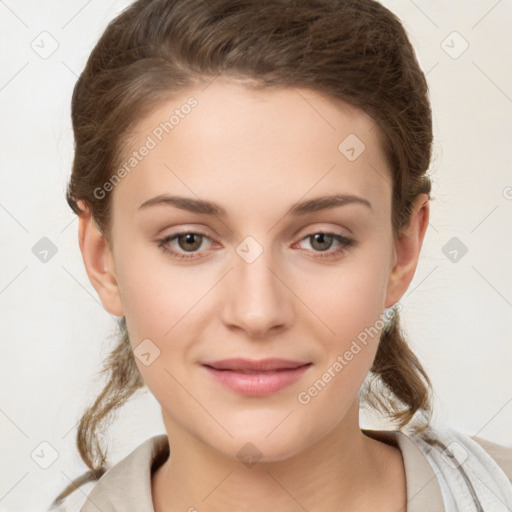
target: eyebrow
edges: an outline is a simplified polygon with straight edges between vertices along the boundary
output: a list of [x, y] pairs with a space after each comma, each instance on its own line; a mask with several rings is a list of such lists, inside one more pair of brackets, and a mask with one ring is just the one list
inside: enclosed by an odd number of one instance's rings
[[[218, 204], [205, 200], [162, 194], [145, 201], [139, 206], [139, 210], [143, 210], [149, 207], [157, 205], [168, 205], [192, 212], [202, 214], [215, 215], [221, 217], [226, 217], [227, 213], [225, 209]], [[349, 204], [359, 204], [367, 207], [373, 211], [372, 205], [368, 200], [361, 197], [349, 194], [336, 194], [334, 195], [327, 195], [304, 201], [293, 204], [287, 213], [294, 216], [299, 216], [318, 211], [332, 208]]]

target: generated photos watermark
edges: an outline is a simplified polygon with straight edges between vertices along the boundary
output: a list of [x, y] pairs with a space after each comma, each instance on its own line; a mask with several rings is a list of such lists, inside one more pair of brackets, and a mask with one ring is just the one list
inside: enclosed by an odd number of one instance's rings
[[187, 99], [180, 107], [175, 109], [169, 119], [161, 122], [156, 126], [146, 138], [145, 142], [136, 150], [132, 154], [104, 184], [100, 187], [96, 187], [93, 192], [94, 197], [99, 200], [104, 199], [107, 193], [112, 191], [116, 185], [138, 165], [164, 138], [168, 134], [184, 119], [191, 113], [193, 108], [197, 107], [198, 103], [197, 99], [192, 96]]
[[353, 340], [349, 348], [342, 355], [338, 355], [336, 359], [327, 369], [309, 388], [298, 393], [297, 398], [300, 404], [306, 405], [326, 387], [328, 383], [340, 373], [349, 363], [375, 336], [380, 335], [381, 330], [386, 326], [395, 314], [403, 309], [403, 305], [398, 301], [392, 308], [389, 308], [379, 315], [379, 319], [371, 326], [366, 328], [358, 334], [357, 339]]

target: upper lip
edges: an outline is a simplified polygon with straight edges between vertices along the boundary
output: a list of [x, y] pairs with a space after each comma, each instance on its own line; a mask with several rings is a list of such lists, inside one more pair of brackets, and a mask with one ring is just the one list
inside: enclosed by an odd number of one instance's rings
[[259, 360], [240, 358], [233, 358], [214, 361], [208, 361], [201, 364], [217, 369], [222, 370], [258, 371], [264, 371], [295, 368], [309, 364], [309, 362], [288, 360], [284, 359], [276, 358], [259, 359]]

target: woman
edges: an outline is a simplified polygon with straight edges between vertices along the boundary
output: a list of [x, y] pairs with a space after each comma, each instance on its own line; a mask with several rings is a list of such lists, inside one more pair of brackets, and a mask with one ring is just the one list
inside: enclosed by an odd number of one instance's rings
[[[400, 300], [414, 276], [429, 217], [432, 126], [427, 84], [400, 20], [376, 1], [138, 0], [111, 22], [94, 49], [72, 95], [72, 118], [77, 147], [66, 199], [79, 218], [79, 242], [87, 273], [107, 311], [121, 318], [119, 344], [105, 363], [109, 383], [78, 425], [77, 446], [90, 471], [56, 498], [54, 506], [84, 482], [97, 481], [80, 510], [106, 510], [174, 512], [179, 510], [326, 511], [510, 510], [512, 506], [511, 459], [503, 447], [487, 444], [488, 453], [474, 440], [446, 426], [432, 424], [431, 382], [405, 340], [399, 321]], [[109, 415], [145, 385], [160, 403], [166, 433], [147, 440], [118, 464], [108, 467], [97, 433]], [[360, 406], [370, 405], [397, 424], [394, 431], [360, 429]]]

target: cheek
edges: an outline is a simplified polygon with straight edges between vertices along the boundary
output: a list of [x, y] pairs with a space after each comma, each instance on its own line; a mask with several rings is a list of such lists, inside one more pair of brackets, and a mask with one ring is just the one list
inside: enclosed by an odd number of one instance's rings
[[313, 287], [310, 280], [303, 288], [303, 296], [307, 298], [307, 303], [310, 308], [326, 325], [326, 332], [330, 331], [336, 339], [346, 341], [366, 328], [373, 326], [384, 309], [386, 286], [388, 278], [387, 263], [384, 257], [379, 257], [378, 251], [362, 250], [357, 254], [341, 263], [339, 267], [334, 267], [316, 274]]
[[165, 255], [156, 247], [146, 241], [130, 244], [129, 251], [121, 237], [117, 249], [120, 256], [116, 265], [116, 272], [121, 298], [124, 308], [127, 321], [131, 323], [133, 332], [138, 336], [148, 337], [152, 335], [163, 339], [170, 329], [194, 307], [207, 290], [207, 283], [201, 281], [201, 276], [195, 272], [185, 271], [177, 265], [167, 261]]
[[[317, 316], [314, 329], [318, 340], [324, 343], [324, 353], [315, 377], [320, 379], [318, 386], [322, 389], [325, 384], [324, 399], [318, 399], [317, 403], [332, 400], [339, 401], [342, 396], [348, 399], [356, 394], [371, 366], [377, 350], [382, 329], [386, 282], [388, 277], [385, 258], [380, 256], [377, 250], [364, 250], [334, 270], [315, 281], [316, 285], [303, 292], [308, 299], [307, 303], [309, 307]], [[311, 397], [307, 392], [306, 401]]]
[[[144, 380], [157, 397], [163, 389], [173, 388], [177, 384], [165, 370], [179, 378], [187, 368], [183, 363], [191, 359], [190, 351], [194, 340], [200, 336], [200, 330], [204, 323], [204, 311], [201, 306], [207, 304], [208, 294], [216, 279], [209, 273], [185, 271], [178, 266], [166, 262], [165, 257], [157, 253], [158, 249], [154, 247], [144, 247], [137, 249], [133, 243], [132, 250], [124, 252], [123, 244], [120, 240], [117, 246], [119, 253], [123, 255], [116, 264], [116, 273], [128, 331], [132, 347], [136, 356], [136, 361]], [[147, 352], [158, 355], [150, 365], [143, 364], [144, 358], [137, 357], [140, 352]]]
[[165, 267], [159, 268], [149, 265], [143, 266], [138, 264], [137, 260], [130, 257], [124, 261], [119, 281], [126, 320], [127, 328], [136, 363], [146, 385], [158, 401], [163, 405], [172, 398], [172, 403], [179, 408], [185, 406], [186, 398], [178, 383], [186, 381], [184, 373], [187, 367], [183, 363], [188, 357], [191, 344], [189, 340], [193, 340], [192, 327], [200, 321], [197, 315], [199, 308], [193, 308], [205, 292], [194, 287], [190, 281], [183, 283], [179, 272], [175, 272], [171, 275], [165, 275]]
[[297, 396], [297, 401], [302, 411], [312, 417], [323, 416], [325, 430], [332, 428], [342, 419], [358, 396], [359, 391], [373, 363], [378, 346], [383, 323], [384, 298], [383, 291], [384, 276], [382, 266], [377, 264], [373, 266], [364, 265], [359, 272], [341, 272], [338, 280], [334, 279], [324, 282], [324, 286], [315, 287], [308, 297], [312, 300], [311, 307], [322, 321], [316, 320], [314, 330], [317, 342], [323, 344], [323, 355], [314, 374], [301, 388]]

